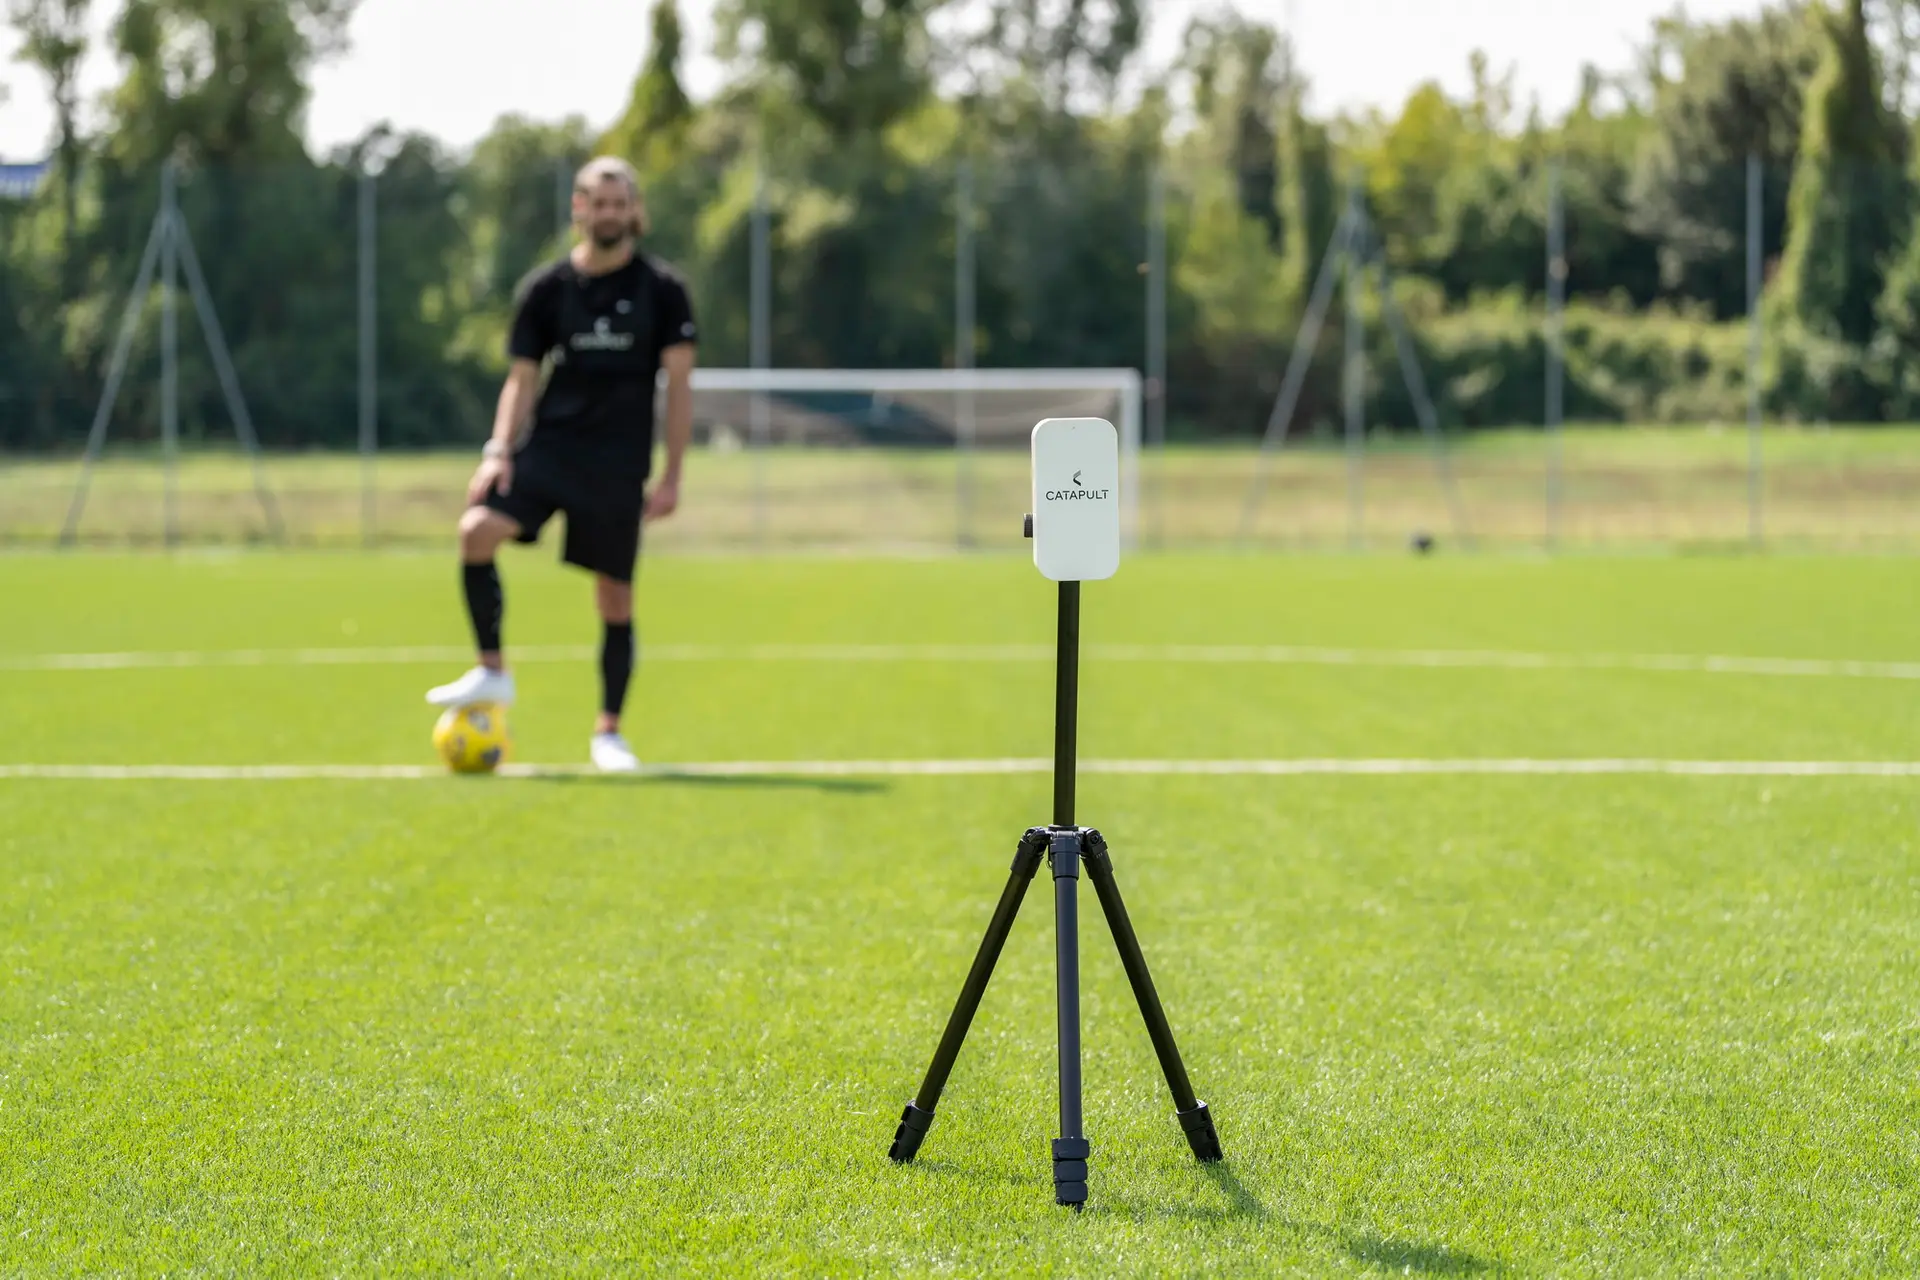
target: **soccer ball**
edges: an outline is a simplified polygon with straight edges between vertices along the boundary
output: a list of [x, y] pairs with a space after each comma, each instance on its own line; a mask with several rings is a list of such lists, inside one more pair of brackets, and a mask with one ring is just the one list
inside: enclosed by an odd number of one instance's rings
[[482, 703], [447, 710], [438, 720], [433, 731], [434, 747], [450, 770], [457, 773], [492, 773], [504, 758], [510, 745], [504, 708], [496, 704]]

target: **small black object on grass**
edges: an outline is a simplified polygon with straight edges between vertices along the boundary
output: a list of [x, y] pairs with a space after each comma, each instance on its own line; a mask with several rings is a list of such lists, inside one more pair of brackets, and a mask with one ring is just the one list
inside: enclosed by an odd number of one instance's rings
[[1410, 538], [1410, 547], [1416, 552], [1423, 555], [1430, 553], [1434, 546], [1434, 540], [1431, 535], [1424, 531], [1415, 531]]

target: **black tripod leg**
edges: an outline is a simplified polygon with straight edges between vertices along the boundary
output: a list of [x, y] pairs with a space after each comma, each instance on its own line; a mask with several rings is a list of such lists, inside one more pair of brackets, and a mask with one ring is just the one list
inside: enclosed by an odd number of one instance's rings
[[1196, 1098], [1117, 885], [1108, 848], [1099, 831], [1087, 831], [1085, 861], [1152, 1042], [1176, 1105], [1176, 1116], [1197, 1159], [1209, 1163], [1223, 1158], [1220, 1141], [1206, 1104]]
[[1044, 827], [1025, 832], [1013, 860], [1011, 872], [918, 1093], [904, 1110], [888, 1157], [902, 1164], [914, 1158], [932, 1122], [934, 1111], [1028, 887], [1046, 851], [1049, 833]]

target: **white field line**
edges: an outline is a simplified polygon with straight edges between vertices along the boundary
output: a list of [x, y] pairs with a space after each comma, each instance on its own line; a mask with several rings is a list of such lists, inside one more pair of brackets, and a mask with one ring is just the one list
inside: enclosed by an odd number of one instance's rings
[[[1175, 664], [1230, 664], [1531, 670], [1616, 670], [1920, 681], [1920, 662], [1777, 658], [1725, 655], [1562, 653], [1486, 650], [1401, 650], [1272, 645], [1091, 645], [1083, 650], [1087, 660]], [[412, 646], [21, 654], [0, 654], [0, 671], [75, 671], [173, 668], [431, 664], [470, 664], [471, 650], [457, 647]], [[1051, 662], [1055, 653], [1050, 645], [642, 644], [642, 662], [816, 662], [839, 663], [932, 662]], [[590, 645], [517, 646], [508, 656], [517, 663], [589, 661], [597, 651]]]
[[[1723, 777], [1920, 777], [1920, 761], [1734, 761], [1642, 759], [1303, 759], [1227, 760], [1087, 760], [1079, 763], [1081, 774], [1153, 776], [1450, 775], [1657, 775]], [[444, 768], [428, 765], [297, 764], [240, 766], [220, 765], [0, 764], [0, 780], [51, 779], [224, 781], [247, 780], [425, 780], [449, 776]], [[647, 766], [641, 773], [654, 777], [818, 777], [969, 776], [1047, 773], [1053, 766], [1049, 759], [1004, 758], [1000, 759], [703, 762]], [[565, 764], [508, 764], [499, 773], [513, 778], [593, 775], [593, 766]]]

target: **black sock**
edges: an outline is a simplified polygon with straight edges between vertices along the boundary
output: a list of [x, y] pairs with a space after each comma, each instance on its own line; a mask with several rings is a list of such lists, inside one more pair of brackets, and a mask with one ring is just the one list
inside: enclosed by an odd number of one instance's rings
[[491, 562], [463, 565], [463, 579], [464, 593], [478, 650], [483, 653], [499, 652], [501, 645], [501, 633], [503, 613], [503, 590], [495, 564]]
[[600, 656], [603, 695], [602, 709], [606, 714], [618, 717], [622, 711], [635, 658], [634, 633], [632, 622], [614, 623], [604, 623], [604, 633]]

